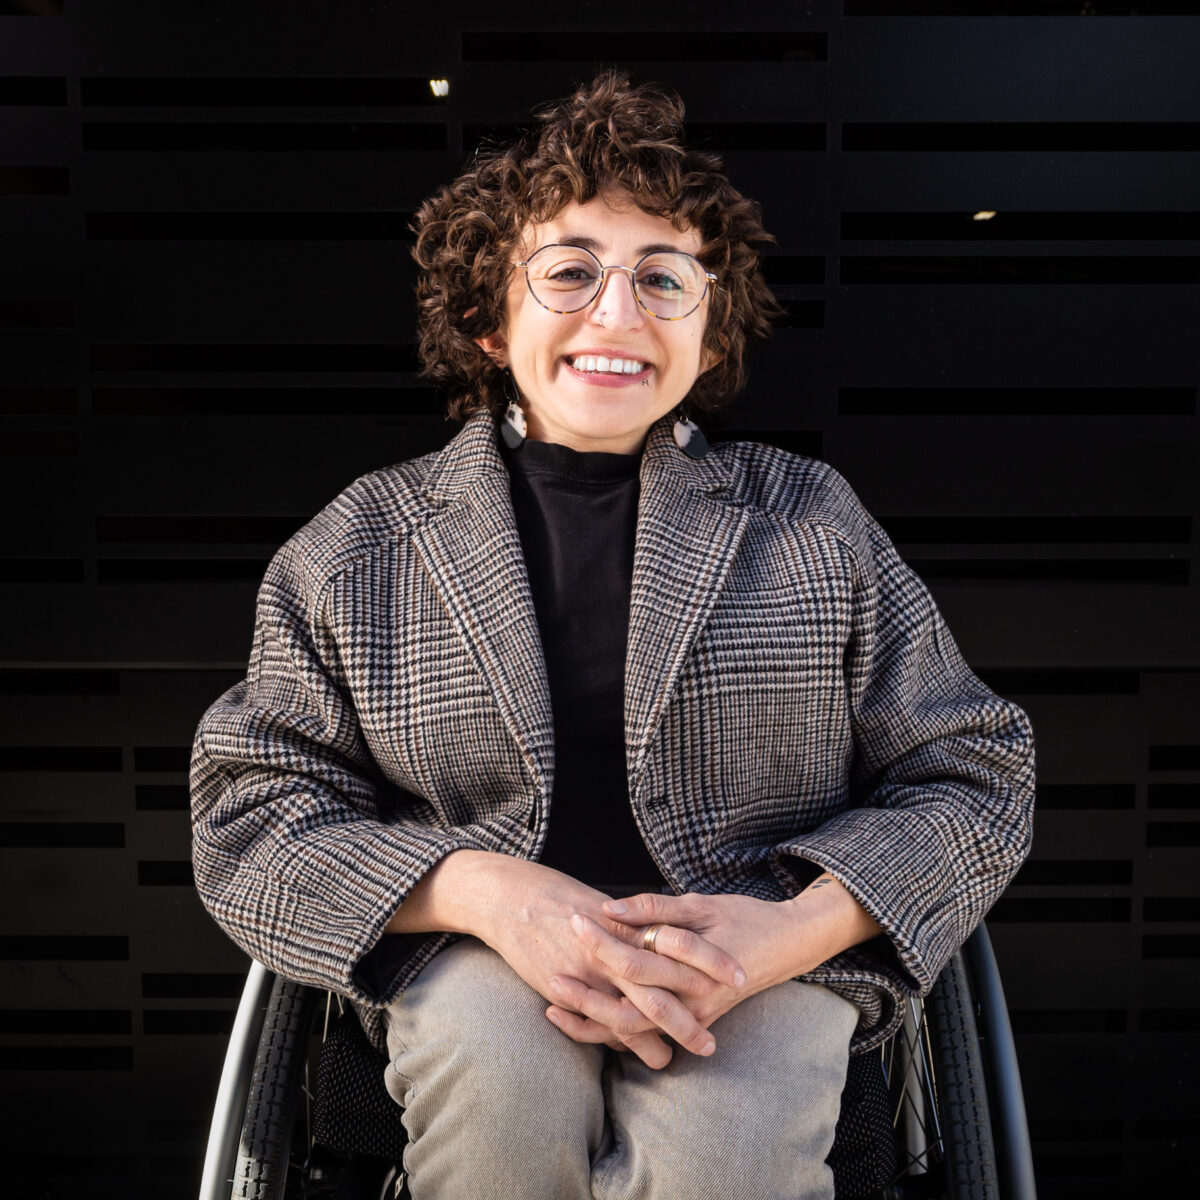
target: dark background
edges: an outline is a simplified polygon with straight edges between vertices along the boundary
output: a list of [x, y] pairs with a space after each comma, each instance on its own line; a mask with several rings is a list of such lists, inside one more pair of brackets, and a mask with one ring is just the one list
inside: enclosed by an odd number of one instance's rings
[[240, 675], [250, 644], [255, 587], [272, 549], [359, 473], [437, 447], [454, 431], [415, 374], [408, 215], [492, 127], [510, 125], [606, 63], [676, 85], [687, 99], [692, 137], [717, 147], [780, 241], [766, 272], [790, 313], [728, 421], [730, 431], [825, 457], [849, 478], [932, 588], [968, 658], [994, 687], [1028, 707], [1039, 735], [1040, 806], [1034, 855], [990, 918], [1019, 1041], [1043, 1197], [1161, 1195], [1197, 1153], [1200, 924], [1200, 643], [1196, 574], [1200, 161], [1200, 4], [934, 3], [418, 4], [80, 2], [25, 4], [53, 15], [27, 16], [0, 0], [0, 482], [7, 516], [0, 545], [0, 957], [0, 1080], [9, 1104], [5, 1176], [22, 1196], [193, 1195], [219, 1066], [246, 960], [205, 916], [191, 887], [184, 770], [201, 709]]

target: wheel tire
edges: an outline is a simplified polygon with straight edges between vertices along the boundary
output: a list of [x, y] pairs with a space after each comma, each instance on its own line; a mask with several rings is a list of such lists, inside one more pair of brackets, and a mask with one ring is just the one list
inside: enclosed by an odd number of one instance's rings
[[239, 1200], [283, 1200], [298, 1101], [302, 1091], [309, 1040], [318, 994], [314, 989], [276, 977], [268, 1003], [265, 1020], [253, 1068], [231, 1194]]
[[925, 1002], [942, 1140], [947, 1194], [950, 1200], [999, 1200], [997, 1162], [992, 1136], [983, 1063], [979, 1046], [974, 1003], [962, 956], [957, 952], [938, 978]]

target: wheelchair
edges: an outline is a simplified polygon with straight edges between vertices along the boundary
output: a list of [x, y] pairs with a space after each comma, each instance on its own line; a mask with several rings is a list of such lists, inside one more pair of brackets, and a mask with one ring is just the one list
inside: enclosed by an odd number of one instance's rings
[[[986, 930], [982, 924], [941, 973], [925, 1001], [908, 1000], [902, 1028], [881, 1050], [852, 1057], [830, 1163], [837, 1200], [1036, 1200], [1033, 1166], [1018, 1067], [999, 974]], [[238, 1008], [218, 1090], [203, 1171], [199, 1200], [409, 1200], [402, 1162], [404, 1135], [399, 1109], [382, 1086], [385, 1058], [368, 1043], [352, 1011], [338, 997], [273, 976], [260, 964], [252, 963]]]

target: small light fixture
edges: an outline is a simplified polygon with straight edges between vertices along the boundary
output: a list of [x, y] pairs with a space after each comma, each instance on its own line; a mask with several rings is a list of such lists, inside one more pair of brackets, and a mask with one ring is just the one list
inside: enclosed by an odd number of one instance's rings
[[997, 211], [979, 211], [974, 214], [972, 219], [975, 221], [987, 221], [992, 219], [997, 215]]
[[449, 81], [446, 79], [430, 79], [429, 84], [432, 94], [437, 97], [443, 98], [449, 95]]

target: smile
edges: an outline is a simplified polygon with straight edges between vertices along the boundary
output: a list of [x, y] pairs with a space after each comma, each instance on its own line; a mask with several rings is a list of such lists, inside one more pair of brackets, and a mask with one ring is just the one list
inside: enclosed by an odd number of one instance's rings
[[579, 355], [567, 358], [568, 364], [575, 370], [582, 373], [599, 373], [623, 375], [639, 375], [649, 365], [641, 361], [625, 358], [588, 355]]

